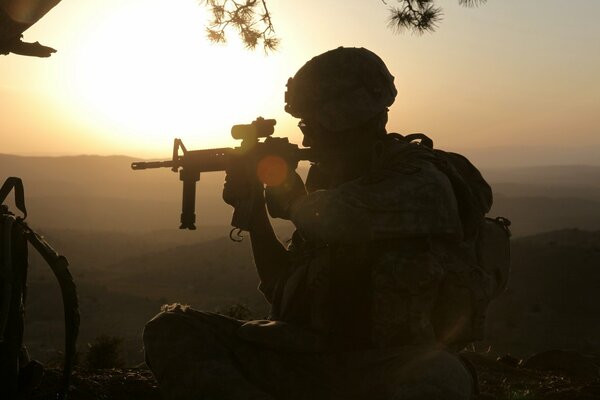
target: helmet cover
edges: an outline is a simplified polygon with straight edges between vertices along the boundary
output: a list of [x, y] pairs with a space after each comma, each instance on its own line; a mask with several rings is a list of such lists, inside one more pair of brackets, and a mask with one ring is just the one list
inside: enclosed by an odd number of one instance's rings
[[348, 48], [340, 47], [317, 56], [306, 63], [287, 84], [285, 111], [296, 117], [315, 121], [328, 131], [339, 132], [361, 125], [387, 109], [394, 101], [397, 94], [393, 77], [380, 57], [365, 48]]

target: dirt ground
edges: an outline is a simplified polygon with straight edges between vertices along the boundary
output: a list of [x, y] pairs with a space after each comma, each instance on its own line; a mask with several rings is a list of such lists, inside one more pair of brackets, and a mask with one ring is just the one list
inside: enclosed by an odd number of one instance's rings
[[[567, 372], [539, 371], [506, 364], [489, 355], [478, 353], [464, 353], [465, 357], [475, 366], [479, 379], [479, 400], [600, 400], [600, 378], [581, 378]], [[148, 369], [108, 369], [91, 372], [80, 370], [75, 371], [69, 395], [69, 400], [130, 400], [134, 399], [155, 400], [160, 399], [156, 381]], [[60, 376], [60, 371], [55, 368], [46, 371], [43, 381], [33, 394], [32, 400], [55, 399], [53, 391], [57, 384]]]

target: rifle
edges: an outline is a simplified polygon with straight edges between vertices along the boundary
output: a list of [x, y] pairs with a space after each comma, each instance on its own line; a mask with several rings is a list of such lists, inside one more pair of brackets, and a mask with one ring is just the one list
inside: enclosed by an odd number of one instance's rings
[[[231, 129], [231, 134], [234, 139], [241, 140], [241, 146], [233, 148], [221, 148], [194, 150], [187, 150], [180, 138], [174, 139], [172, 159], [168, 161], [134, 162], [130, 165], [133, 170], [138, 170], [158, 168], [170, 168], [174, 172], [179, 172], [180, 179], [183, 183], [181, 222], [179, 229], [195, 230], [196, 216], [195, 211], [196, 184], [200, 179], [200, 172], [224, 171], [235, 162], [240, 162], [248, 166], [248, 170], [253, 172], [262, 161], [275, 159], [280, 166], [282, 161], [286, 164], [289, 170], [294, 170], [300, 160], [316, 161], [313, 151], [309, 149], [301, 149], [296, 145], [289, 142], [288, 138], [272, 137], [276, 120], [259, 117], [250, 124], [234, 125]], [[231, 225], [239, 230], [250, 230], [254, 206], [254, 196], [249, 196], [247, 200], [242, 200], [235, 204]], [[266, 138], [261, 143], [260, 138]]]

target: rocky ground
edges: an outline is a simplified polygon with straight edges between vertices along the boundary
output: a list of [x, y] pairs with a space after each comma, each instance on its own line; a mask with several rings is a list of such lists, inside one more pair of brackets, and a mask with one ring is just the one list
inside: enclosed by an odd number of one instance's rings
[[[160, 400], [157, 384], [149, 370], [136, 368], [134, 369], [107, 369], [90, 372], [91, 371], [76, 370], [73, 375], [68, 400]], [[58, 369], [47, 370], [40, 385], [31, 396], [31, 400], [55, 400], [55, 393], [61, 374]]]
[[[575, 353], [554, 351], [542, 353], [525, 361], [506, 356], [499, 358], [488, 354], [469, 352], [463, 354], [476, 368], [479, 378], [480, 393], [478, 400], [600, 400], [600, 378], [598, 374], [598, 358], [584, 357]], [[74, 373], [69, 398], [73, 400], [128, 400], [133, 399], [156, 400], [160, 399], [156, 383], [148, 369], [137, 368], [135, 369], [108, 369], [91, 372], [78, 370]], [[57, 384], [60, 376], [60, 370], [50, 369], [46, 373], [42, 382], [31, 398], [35, 400], [54, 399], [53, 391]]]
[[600, 377], [598, 373], [598, 366], [595, 362], [567, 352], [542, 352], [537, 359], [533, 358], [523, 361], [509, 357], [498, 358], [479, 353], [462, 353], [475, 366], [479, 380], [479, 400], [600, 400]]

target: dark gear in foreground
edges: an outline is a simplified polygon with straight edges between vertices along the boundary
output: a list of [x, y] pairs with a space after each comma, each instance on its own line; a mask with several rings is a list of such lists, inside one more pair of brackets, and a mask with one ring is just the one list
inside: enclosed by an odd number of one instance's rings
[[23, 33], [39, 20], [49, 11], [61, 1], [59, 0], [0, 0], [0, 54], [6, 55], [11, 53], [28, 56], [43, 57], [48, 57], [57, 51], [53, 48], [42, 45], [38, 42], [31, 43], [22, 41]]
[[[292, 342], [303, 341], [295, 327], [283, 322], [267, 321], [239, 321], [222, 315], [197, 311], [174, 304], [147, 324], [144, 335], [147, 362], [159, 382], [164, 399], [233, 399], [272, 400], [276, 399], [297, 400], [347, 399], [351, 400], [428, 399], [460, 400], [468, 397], [472, 384], [472, 378], [462, 365], [462, 361], [443, 350], [441, 346], [420, 345], [344, 352], [314, 351], [290, 348], [285, 338]], [[256, 329], [265, 329], [264, 343], [256, 343], [252, 338]], [[297, 343], [307, 348], [310, 343]]]
[[[216, 398], [221, 399], [471, 399], [476, 391], [476, 379], [470, 368], [454, 353], [468, 343], [482, 339], [486, 305], [505, 288], [508, 272], [509, 234], [505, 220], [484, 218], [492, 203], [491, 189], [476, 168], [463, 156], [434, 149], [432, 141], [421, 133], [407, 136], [386, 133], [387, 109], [397, 95], [392, 76], [381, 59], [366, 49], [338, 48], [311, 59], [288, 83], [286, 110], [299, 118], [305, 144], [319, 157], [310, 170], [305, 184], [295, 172], [290, 172], [284, 182], [259, 191], [250, 189], [264, 184], [243, 172], [255, 167], [229, 168], [223, 194], [225, 201], [235, 206], [242, 196], [254, 196], [254, 209], [249, 229], [254, 259], [261, 282], [259, 288], [272, 306], [269, 321], [240, 321], [175, 305], [167, 307], [145, 327], [144, 339], [147, 359], [166, 399]], [[290, 220], [297, 228], [288, 247], [282, 245], [276, 237], [266, 211], [272, 216]]]
[[[60, 286], [65, 320], [65, 347], [62, 377], [56, 399], [62, 400], [67, 397], [71, 373], [74, 365], [79, 324], [78, 298], [75, 284], [69, 271], [67, 259], [52, 248], [45, 239], [28, 226], [25, 220], [27, 216], [23, 185], [21, 179], [11, 176], [0, 189], [0, 345], [0, 399], [27, 399], [43, 375], [43, 367], [41, 363], [30, 359], [23, 342], [25, 313], [27, 293], [28, 253], [28, 242], [36, 249], [51, 268]], [[16, 206], [23, 215], [17, 216], [8, 210], [7, 206], [2, 204], [14, 188]]]

